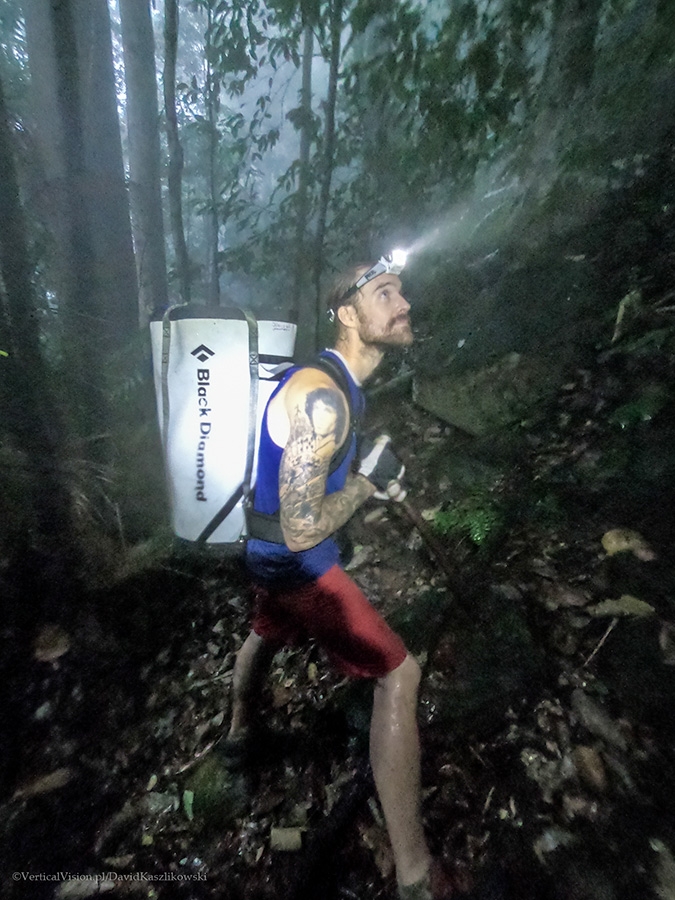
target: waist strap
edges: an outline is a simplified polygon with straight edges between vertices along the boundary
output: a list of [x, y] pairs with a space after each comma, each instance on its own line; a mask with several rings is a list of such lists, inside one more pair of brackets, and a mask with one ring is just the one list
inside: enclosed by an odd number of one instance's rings
[[253, 509], [251, 505], [247, 507], [246, 514], [247, 531], [249, 537], [258, 539], [274, 543], [285, 544], [280, 522], [278, 510], [275, 514], [266, 514]]

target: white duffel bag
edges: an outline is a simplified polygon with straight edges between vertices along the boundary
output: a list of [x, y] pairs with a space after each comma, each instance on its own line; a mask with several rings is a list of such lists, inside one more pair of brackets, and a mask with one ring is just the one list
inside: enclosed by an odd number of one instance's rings
[[292, 364], [297, 326], [292, 322], [270, 317], [257, 318], [250, 311], [232, 307], [208, 307], [191, 304], [170, 308], [161, 320], [150, 322], [155, 387], [159, 420], [163, 443], [173, 529], [176, 535], [184, 540], [219, 545], [239, 545], [246, 536], [244, 506], [254, 478], [260, 425], [265, 406], [282, 373]]

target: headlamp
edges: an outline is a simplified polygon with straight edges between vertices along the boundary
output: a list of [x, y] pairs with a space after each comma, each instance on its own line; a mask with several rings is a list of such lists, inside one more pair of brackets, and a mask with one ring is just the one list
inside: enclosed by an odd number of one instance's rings
[[378, 276], [385, 273], [400, 274], [406, 263], [407, 257], [407, 252], [401, 249], [395, 249], [390, 254], [382, 256], [375, 265], [374, 265], [357, 280], [353, 286], [349, 288], [341, 298], [339, 303], [343, 302], [355, 293], [366, 284]]

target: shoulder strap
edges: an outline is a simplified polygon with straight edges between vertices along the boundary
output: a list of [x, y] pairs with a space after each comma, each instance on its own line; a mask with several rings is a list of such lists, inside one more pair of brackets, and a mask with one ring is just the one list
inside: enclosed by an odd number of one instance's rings
[[201, 532], [197, 539], [197, 543], [205, 543], [232, 511], [239, 501], [243, 498], [246, 505], [249, 497], [255, 449], [259, 378], [258, 322], [254, 315], [247, 310], [241, 309], [248, 324], [249, 360], [249, 408], [246, 465], [244, 479], [217, 513]]

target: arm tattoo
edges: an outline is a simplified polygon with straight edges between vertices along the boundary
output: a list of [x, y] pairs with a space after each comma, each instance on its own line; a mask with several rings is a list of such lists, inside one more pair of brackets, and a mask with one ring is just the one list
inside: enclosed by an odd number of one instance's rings
[[282, 456], [279, 479], [280, 495], [280, 516], [283, 532], [292, 549], [306, 549], [315, 545], [338, 529], [373, 492], [365, 479], [348, 479], [344, 489], [326, 496], [325, 491], [332, 456], [345, 439], [348, 420], [346, 403], [341, 393], [335, 389], [321, 387], [308, 392], [303, 405], [298, 404], [291, 414], [290, 437]]

